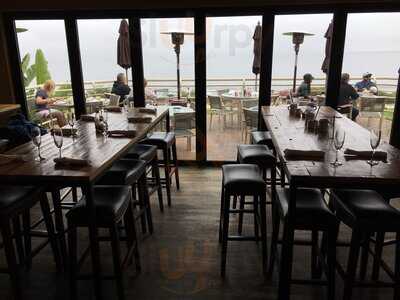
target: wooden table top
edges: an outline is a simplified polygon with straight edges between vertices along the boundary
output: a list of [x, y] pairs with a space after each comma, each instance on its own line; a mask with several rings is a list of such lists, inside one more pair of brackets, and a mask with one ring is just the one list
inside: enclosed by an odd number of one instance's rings
[[18, 162], [7, 164], [0, 166], [0, 179], [2, 183], [24, 184], [57, 183], [61, 184], [67, 183], [72, 185], [82, 183], [82, 181], [89, 182], [95, 181], [101, 174], [111, 166], [113, 162], [123, 156], [130, 147], [142, 138], [167, 116], [168, 112], [168, 107], [158, 106], [156, 115], [146, 115], [146, 117], [152, 116], [152, 122], [145, 124], [132, 124], [127, 121], [126, 113], [108, 113], [109, 130], [136, 130], [138, 135], [134, 138], [116, 138], [112, 137], [104, 138], [102, 135], [96, 134], [94, 122], [78, 121], [74, 128], [78, 128], [78, 135], [73, 143], [72, 137], [63, 137], [62, 157], [82, 158], [90, 160], [91, 164], [90, 166], [72, 169], [60, 168], [56, 167], [53, 159], [59, 156], [58, 149], [55, 145], [51, 135], [47, 134], [42, 137], [41, 154], [46, 160], [40, 163], [32, 160], [37, 157], [37, 148], [30, 142], [20, 146], [8, 152], [7, 154], [24, 154], [29, 158], [29, 162]]
[[20, 109], [20, 105], [18, 104], [0, 104], [0, 114], [7, 113], [19, 110]]
[[[400, 151], [387, 143], [381, 143], [378, 149], [388, 152], [388, 159], [387, 163], [381, 162], [377, 165], [372, 167], [363, 160], [345, 160], [343, 154], [343, 150], [347, 148], [358, 150], [362, 150], [371, 151], [370, 142], [370, 135], [369, 131], [346, 117], [341, 115], [331, 108], [326, 106], [321, 107], [317, 119], [326, 118], [332, 120], [332, 116], [335, 115], [335, 126], [340, 126], [345, 130], [346, 134], [345, 142], [343, 147], [339, 154], [339, 159], [344, 165], [335, 168], [331, 166], [331, 162], [335, 160], [335, 151], [333, 145], [333, 140], [326, 135], [322, 136], [305, 130], [305, 120], [290, 116], [287, 105], [279, 106], [263, 107], [262, 112], [266, 125], [272, 136], [277, 153], [284, 162], [285, 168], [289, 179], [294, 179], [299, 183], [306, 185], [312, 185], [318, 183], [319, 187], [352, 186], [356, 185], [365, 186], [370, 186], [371, 184], [392, 186], [400, 184]], [[286, 160], [283, 152], [285, 149], [308, 150], [321, 150], [325, 152], [325, 157], [323, 161], [297, 160]]]

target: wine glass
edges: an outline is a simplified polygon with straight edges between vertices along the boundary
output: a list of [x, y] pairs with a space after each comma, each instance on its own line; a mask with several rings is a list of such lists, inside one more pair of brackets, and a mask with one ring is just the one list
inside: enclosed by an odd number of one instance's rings
[[370, 143], [372, 150], [371, 158], [367, 163], [372, 166], [376, 165], [380, 162], [377, 161], [374, 161], [373, 158], [376, 150], [380, 143], [381, 139], [381, 130], [375, 132], [375, 130], [371, 129], [370, 134]]
[[60, 160], [62, 158], [62, 154], [63, 136], [62, 128], [53, 128], [53, 132], [52, 130], [53, 135], [53, 139], [55, 144], [58, 149], [59, 147], [59, 156]]
[[336, 158], [334, 162], [331, 162], [331, 165], [335, 166], [333, 167], [341, 166], [342, 164], [342, 163], [338, 161], [338, 154], [339, 150], [343, 147], [345, 139], [345, 135], [346, 135], [344, 130], [340, 128], [338, 128], [335, 130], [334, 137], [334, 146], [336, 150]]
[[30, 131], [30, 136], [33, 143], [37, 148], [38, 150], [38, 157], [34, 160], [40, 162], [46, 159], [41, 156], [41, 152], [40, 149], [42, 137], [40, 128], [35, 126]]
[[71, 132], [73, 143], [74, 141], [75, 136], [74, 129], [75, 121], [75, 117], [74, 113], [72, 113], [68, 115], [68, 123], [71, 127]]

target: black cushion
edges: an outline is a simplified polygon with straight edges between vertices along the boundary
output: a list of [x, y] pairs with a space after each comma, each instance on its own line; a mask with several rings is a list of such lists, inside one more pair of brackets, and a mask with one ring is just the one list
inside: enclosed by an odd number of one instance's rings
[[140, 159], [145, 161], [148, 163], [151, 161], [156, 157], [157, 153], [157, 147], [153, 145], [141, 144], [135, 144], [129, 151], [125, 158], [134, 159]]
[[[337, 224], [337, 220], [335, 216], [328, 207], [320, 190], [319, 189], [303, 188], [296, 189], [296, 194], [295, 225], [297, 229], [309, 229], [324, 230], [336, 225]], [[277, 205], [279, 212], [283, 218], [287, 217], [290, 197], [290, 188], [277, 188]]]
[[0, 186], [0, 215], [6, 215], [15, 213], [19, 210], [23, 208], [30, 208], [37, 200], [35, 199], [36, 193], [38, 190], [37, 188], [30, 186]]
[[[127, 186], [95, 186], [94, 191], [94, 203], [96, 211], [96, 221], [99, 226], [107, 226], [112, 223], [117, 222], [122, 218], [126, 211], [131, 200], [131, 189]], [[86, 204], [86, 199], [83, 197], [74, 207], [67, 212], [66, 217], [68, 218], [68, 222], [77, 226], [85, 226], [88, 224], [89, 214]]]
[[276, 160], [273, 154], [266, 145], [260, 145], [254, 144], [250, 145], [244, 144], [238, 146], [238, 159], [240, 163], [251, 164], [256, 164], [262, 168], [275, 166]]
[[170, 147], [175, 141], [175, 134], [171, 132], [154, 132], [146, 138], [139, 143], [144, 144], [148, 144], [157, 146], [159, 148], [166, 147]]
[[389, 203], [375, 191], [368, 190], [344, 189], [342, 190], [333, 190], [335, 208], [339, 219], [349, 226], [361, 226], [362, 229], [376, 231], [396, 231], [400, 230], [400, 212], [389, 204]]
[[272, 138], [269, 132], [267, 131], [252, 131], [251, 134], [251, 140], [253, 144], [262, 144], [271, 147], [273, 146], [272, 139]]
[[142, 160], [130, 159], [121, 159], [116, 161], [113, 165], [97, 183], [99, 185], [131, 185], [137, 181], [146, 171], [146, 162]]
[[224, 187], [228, 193], [236, 194], [265, 193], [265, 182], [264, 182], [260, 172], [260, 168], [256, 165], [252, 164], [229, 164], [222, 166], [223, 176], [223, 183]]
[[0, 139], [0, 153], [2, 153], [7, 150], [7, 148], [9, 144], [9, 140], [5, 139]]

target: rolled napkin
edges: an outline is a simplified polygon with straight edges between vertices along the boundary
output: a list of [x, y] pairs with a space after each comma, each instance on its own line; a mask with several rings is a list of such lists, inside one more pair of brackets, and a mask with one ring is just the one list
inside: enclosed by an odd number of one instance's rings
[[[77, 130], [76, 128], [64, 127], [62, 129], [61, 127], [62, 135], [66, 137], [69, 136], [75, 135], [77, 134]], [[56, 130], [54, 131], [56, 135], [60, 135], [60, 131], [58, 130]]]
[[128, 116], [128, 122], [133, 123], [151, 123], [152, 119], [152, 117], [135, 116]]
[[57, 167], [58, 166], [76, 167], [80, 167], [89, 166], [91, 162], [85, 159], [79, 159], [66, 157], [63, 157], [59, 158], [55, 158], [54, 161]]
[[320, 160], [324, 158], [325, 153], [324, 151], [316, 150], [302, 150], [290, 149], [286, 149], [284, 150], [285, 158], [286, 158], [290, 160]]
[[24, 162], [28, 161], [28, 157], [24, 155], [14, 155], [0, 154], [0, 165], [3, 165], [8, 164], [14, 162]]
[[157, 108], [139, 108], [139, 112], [141, 113], [150, 114], [156, 114], [157, 112]]
[[104, 108], [106, 110], [110, 112], [122, 112], [122, 107], [118, 106], [108, 106]]
[[136, 136], [136, 130], [109, 130], [108, 133], [109, 137], [123, 137], [132, 138]]
[[[360, 159], [371, 159], [372, 153], [374, 151], [360, 151], [352, 149], [347, 148], [344, 152], [345, 155], [350, 155], [356, 157]], [[387, 161], [387, 152], [383, 151], [375, 151], [373, 158], [375, 160]]]
[[80, 118], [80, 120], [90, 122], [94, 122], [95, 120], [95, 119], [94, 115], [81, 115]]

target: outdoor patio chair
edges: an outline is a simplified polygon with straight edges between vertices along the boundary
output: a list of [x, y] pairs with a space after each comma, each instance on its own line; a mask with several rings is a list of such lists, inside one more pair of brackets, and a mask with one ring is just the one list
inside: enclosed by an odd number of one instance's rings
[[210, 96], [209, 94], [208, 99], [209, 104], [210, 108], [209, 110], [210, 116], [210, 121], [209, 128], [211, 131], [212, 125], [213, 115], [218, 115], [219, 119], [220, 122], [221, 120], [221, 116], [223, 116], [224, 120], [224, 129], [225, 127], [225, 118], [223, 104], [220, 96]]
[[244, 119], [242, 129], [242, 140], [243, 140], [245, 144], [248, 140], [249, 133], [254, 130], [257, 130], [258, 124], [258, 111], [253, 110], [245, 108], [243, 108]]
[[239, 120], [239, 111], [239, 103], [237, 99], [233, 100], [233, 99], [222, 96], [221, 97], [223, 105], [223, 111], [225, 116], [228, 115], [230, 116], [231, 124], [233, 127], [233, 120], [235, 114]]
[[110, 98], [109, 98], [110, 100], [108, 106], [119, 106], [119, 104], [120, 96], [115, 94], [110, 94]]
[[359, 116], [363, 118], [367, 118], [367, 128], [370, 128], [370, 119], [373, 118], [379, 118], [379, 130], [383, 129], [382, 128], [383, 119], [385, 107], [385, 98], [367, 97], [360, 97], [359, 100], [359, 108], [360, 112]]
[[174, 130], [176, 138], [186, 138], [187, 140], [187, 151], [191, 152], [191, 145], [192, 137], [196, 135], [195, 134], [194, 131], [196, 127], [195, 118], [195, 112], [186, 112], [184, 113], [175, 113], [174, 116]]

